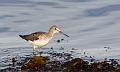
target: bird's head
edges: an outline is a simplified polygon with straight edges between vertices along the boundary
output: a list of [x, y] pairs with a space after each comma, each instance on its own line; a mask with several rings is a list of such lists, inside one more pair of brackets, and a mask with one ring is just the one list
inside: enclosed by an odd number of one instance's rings
[[69, 37], [67, 34], [63, 33], [57, 25], [53, 25], [52, 27], [51, 25], [50, 31], [52, 31], [54, 33], [59, 33], [64, 35], [68, 37]]

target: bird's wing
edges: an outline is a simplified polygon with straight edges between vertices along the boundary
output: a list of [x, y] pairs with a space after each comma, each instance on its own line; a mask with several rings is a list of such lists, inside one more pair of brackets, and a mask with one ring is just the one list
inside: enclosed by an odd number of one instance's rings
[[28, 35], [24, 35], [24, 39], [28, 41], [28, 40], [33, 41], [41, 38], [39, 37], [42, 36], [46, 33], [44, 32], [34, 32], [36, 33], [32, 33]]

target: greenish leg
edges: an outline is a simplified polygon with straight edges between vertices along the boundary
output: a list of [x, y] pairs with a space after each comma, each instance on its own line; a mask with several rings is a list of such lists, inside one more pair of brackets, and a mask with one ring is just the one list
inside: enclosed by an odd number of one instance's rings
[[35, 50], [35, 46], [33, 46], [33, 52], [32, 50], [33, 55], [35, 55], [34, 50]]
[[40, 57], [42, 52], [41, 51], [41, 47], [37, 48], [39, 49], [39, 51]]

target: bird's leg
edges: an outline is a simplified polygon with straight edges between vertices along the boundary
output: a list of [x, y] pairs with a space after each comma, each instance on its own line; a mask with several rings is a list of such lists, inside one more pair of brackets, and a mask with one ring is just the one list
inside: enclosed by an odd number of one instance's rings
[[32, 50], [33, 54], [34, 55], [35, 55], [34, 50], [35, 50], [35, 46], [33, 44], [33, 52]]
[[41, 50], [41, 47], [38, 47], [39, 53], [41, 57], [41, 52], [42, 54]]

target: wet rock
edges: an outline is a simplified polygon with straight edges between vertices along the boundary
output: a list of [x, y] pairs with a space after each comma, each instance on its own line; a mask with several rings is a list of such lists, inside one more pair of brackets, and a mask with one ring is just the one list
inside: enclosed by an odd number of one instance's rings
[[59, 39], [61, 40], [57, 40], [57, 43], [59, 43], [65, 39]]
[[61, 68], [61, 63], [58, 61], [50, 61], [52, 62], [48, 62], [45, 66], [45, 70], [48, 72], [48, 71], [53, 72], [60, 71], [61, 72], [62, 71], [64, 66], [62, 67]]
[[[11, 64], [10, 67], [2, 70], [0, 70], [0, 72], [22, 72], [20, 71], [25, 72], [120, 72], [120, 64], [119, 64], [117, 59], [105, 59], [104, 61], [100, 62], [101, 61], [97, 62], [96, 61], [94, 58], [95, 61], [88, 60], [80, 58], [74, 58], [73, 59], [72, 54], [68, 53], [63, 53], [65, 52], [60, 53], [54, 52], [49, 52], [51, 53], [47, 53], [51, 56], [47, 56], [45, 57], [41, 56], [25, 57], [21, 57], [19, 58], [24, 60], [20, 60], [16, 58], [12, 58]], [[13, 68], [12, 63], [16, 63], [13, 65], [15, 65]], [[90, 56], [90, 59], [94, 57]]]
[[87, 69], [87, 65], [88, 63], [87, 62], [82, 60], [83, 59], [77, 58], [76, 58], [72, 60], [68, 63], [67, 69], [64, 70], [64, 72], [85, 72]]
[[72, 48], [72, 50], [78, 50], [76, 48]]
[[21, 69], [23, 70], [27, 69], [32, 70], [37, 70], [43, 67], [44, 65], [45, 63], [46, 65], [46, 58], [41, 56], [33, 56], [33, 57], [29, 59], [22, 65]]
[[61, 46], [62, 47], [58, 49], [60, 50], [64, 50], [64, 47]]
[[16, 59], [14, 58], [12, 58], [12, 66], [15, 67], [15, 65]]
[[62, 41], [58, 40], [57, 39], [57, 43], [60, 43]]
[[116, 65], [118, 66], [115, 66], [115, 71], [120, 72], [120, 65]]
[[64, 39], [61, 39], [62, 42]]
[[102, 61], [104, 62], [100, 62], [91, 64], [91, 71], [96, 72], [113, 72], [114, 71], [114, 67], [106, 61]]

